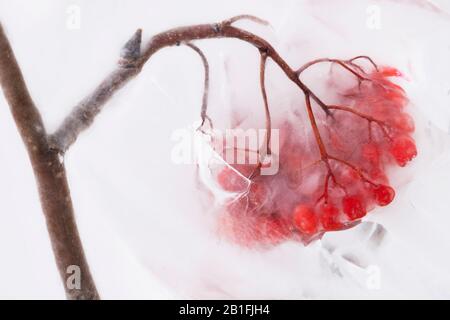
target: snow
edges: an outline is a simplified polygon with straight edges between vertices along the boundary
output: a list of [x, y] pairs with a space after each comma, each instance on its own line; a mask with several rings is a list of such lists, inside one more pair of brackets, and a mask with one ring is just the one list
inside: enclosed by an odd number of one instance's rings
[[[118, 62], [121, 47], [138, 28], [142, 28], [144, 43], [155, 33], [174, 26], [217, 21], [240, 13], [250, 13], [271, 21], [272, 27], [268, 29], [245, 21], [238, 24], [264, 36], [276, 46], [291, 65], [296, 66], [316, 57], [347, 57], [367, 53], [378, 61], [396, 66], [408, 76], [404, 83], [412, 102], [411, 109], [418, 125], [417, 136], [420, 155], [413, 164], [393, 178], [398, 190], [397, 199], [389, 206], [372, 212], [362, 224], [353, 229], [328, 235], [307, 247], [294, 243], [286, 243], [271, 250], [259, 251], [240, 248], [218, 240], [211, 227], [214, 218], [204, 206], [205, 201], [197, 191], [196, 166], [175, 164], [171, 160], [173, 131], [189, 126], [199, 119], [203, 71], [200, 59], [186, 47], [164, 49], [149, 61], [140, 75], [118, 93], [99, 116], [92, 128], [85, 132], [65, 156], [77, 219], [88, 259], [102, 297], [107, 298], [376, 298], [450, 298], [450, 236], [448, 232], [450, 205], [446, 200], [450, 189], [450, 83], [448, 79], [450, 42], [450, 19], [427, 1], [310, 0], [296, 1], [229, 1], [222, 3], [203, 0], [183, 1], [42, 0], [38, 2], [0, 0], [0, 18], [9, 36], [33, 97], [42, 113], [47, 129], [52, 132], [68, 113]], [[30, 164], [4, 98], [0, 98], [0, 298], [65, 298], [53, 258]], [[259, 59], [253, 47], [230, 40], [210, 40], [198, 43], [211, 61], [211, 112], [226, 127], [230, 113], [240, 113], [233, 106], [246, 104], [248, 113], [259, 109], [262, 102], [257, 84]], [[276, 90], [283, 76], [271, 64], [268, 69], [268, 91], [273, 100], [280, 99], [281, 91]], [[432, 1], [445, 12], [450, 12], [449, 1]], [[254, 121], [263, 120], [262, 112], [254, 111]], [[74, 8], [80, 8], [80, 20], [73, 19]], [[288, 107], [292, 102], [279, 100]]]

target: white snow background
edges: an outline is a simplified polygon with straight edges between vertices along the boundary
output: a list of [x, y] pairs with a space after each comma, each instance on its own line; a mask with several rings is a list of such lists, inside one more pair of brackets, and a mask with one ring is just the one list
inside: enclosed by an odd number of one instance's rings
[[[182, 1], [106, 0], [74, 1], [38, 0], [0, 0], [0, 17], [24, 73], [28, 86], [49, 130], [53, 130], [77, 102], [92, 90], [115, 65], [121, 47], [137, 28], [143, 28], [145, 42], [153, 34], [175, 26], [219, 21], [241, 13], [257, 15], [271, 22], [273, 28], [264, 28], [245, 21], [238, 24], [268, 38], [292, 66], [299, 66], [311, 59], [324, 56], [344, 58], [367, 53], [379, 62], [396, 66], [406, 73], [408, 81], [403, 83], [412, 101], [411, 109], [417, 121], [417, 136], [420, 155], [393, 184], [399, 186], [396, 200], [390, 206], [371, 212], [361, 225], [348, 231], [329, 234], [308, 247], [290, 242], [266, 251], [242, 249], [217, 240], [209, 226], [210, 218], [202, 207], [195, 183], [195, 167], [171, 162], [172, 132], [198, 120], [203, 74], [199, 58], [187, 48], [168, 48], [152, 57], [141, 74], [116, 95], [89, 130], [82, 134], [65, 158], [79, 228], [86, 253], [101, 296], [106, 299], [205, 298], [450, 298], [450, 203], [450, 136], [450, 61], [450, 1], [326, 0], [313, 1], [233, 0], [223, 2], [200, 0]], [[64, 299], [64, 293], [54, 261], [29, 161], [4, 98], [0, 94], [0, 298]], [[208, 55], [212, 68], [211, 109], [230, 109], [230, 101], [260, 103], [257, 75], [258, 55], [254, 48], [232, 40], [207, 40], [197, 43]], [[239, 80], [227, 84], [223, 63], [231, 60]], [[74, 9], [80, 8], [80, 26], [76, 29], [69, 19]]]

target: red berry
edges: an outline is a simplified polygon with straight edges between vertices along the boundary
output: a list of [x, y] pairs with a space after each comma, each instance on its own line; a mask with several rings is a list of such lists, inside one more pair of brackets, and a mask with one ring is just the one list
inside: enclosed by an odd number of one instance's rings
[[278, 217], [274, 216], [260, 215], [260, 216], [245, 220], [234, 220], [234, 228], [228, 231], [233, 240], [245, 246], [251, 247], [260, 244], [276, 244], [284, 240], [289, 237], [290, 231], [285, 222]]
[[342, 184], [347, 185], [353, 185], [359, 182], [360, 181], [360, 177], [357, 171], [353, 170], [353, 169], [346, 166], [341, 168], [339, 174], [340, 174], [338, 179]]
[[381, 168], [377, 167], [373, 167], [370, 171], [369, 173], [369, 177], [374, 181], [378, 182], [379, 183], [383, 183], [387, 182], [387, 178], [385, 173]]
[[414, 142], [410, 137], [406, 136], [401, 136], [394, 139], [390, 148], [390, 152], [398, 164], [399, 166], [403, 167], [410, 161], [417, 156], [417, 150], [416, 146]]
[[286, 223], [281, 219], [277, 217], [271, 216], [273, 217], [267, 217], [265, 220], [263, 233], [265, 237], [265, 240], [270, 243], [277, 243], [288, 237], [290, 233], [290, 231]]
[[378, 164], [380, 155], [378, 148], [375, 144], [371, 143], [366, 143], [368, 144], [364, 144], [362, 148], [362, 155], [365, 160], [367, 160], [373, 164]]
[[392, 67], [384, 66], [386, 67], [382, 67], [379, 72], [383, 77], [398, 77], [402, 76], [402, 73], [397, 69]]
[[414, 119], [413, 121], [412, 117], [405, 113], [401, 113], [399, 114], [394, 116], [391, 120], [392, 123], [394, 127], [395, 127], [401, 131], [408, 133], [414, 132], [415, 128]]
[[221, 170], [217, 177], [217, 180], [220, 186], [225, 190], [231, 192], [242, 192], [248, 185], [248, 180], [241, 173], [236, 170], [228, 166]]
[[367, 212], [364, 205], [358, 196], [347, 196], [343, 198], [342, 203], [343, 210], [344, 212], [350, 220], [356, 220], [361, 218], [365, 216]]
[[[381, 67], [370, 75], [370, 80], [347, 90], [336, 88], [340, 92], [344, 91], [338, 103], [355, 111], [335, 110], [334, 117], [322, 117], [315, 125], [322, 135], [323, 145], [329, 155], [327, 162], [318, 151], [324, 151], [313, 133], [305, 134], [302, 122], [309, 120], [302, 114], [293, 111], [291, 120], [284, 114], [275, 123], [280, 124], [279, 146], [269, 158], [268, 154], [257, 166], [242, 164], [215, 169], [217, 183], [225, 190], [235, 192], [232, 199], [223, 203], [224, 214], [223, 231], [234, 240], [246, 246], [263, 245], [274, 245], [292, 238], [307, 244], [318, 235], [331, 231], [343, 230], [356, 224], [376, 206], [386, 206], [392, 202], [396, 193], [389, 183], [388, 175], [392, 166], [404, 166], [418, 154], [412, 134], [415, 129], [413, 120], [407, 113], [408, 99], [404, 90], [389, 79], [402, 74], [395, 68]], [[241, 147], [233, 151], [250, 163], [250, 155], [257, 154], [257, 150], [248, 150]], [[275, 166], [281, 170], [271, 175], [262, 174], [262, 169], [268, 169]], [[219, 153], [235, 146], [216, 146]], [[333, 80], [339, 81], [339, 75], [335, 74]], [[236, 128], [241, 126], [237, 121]]]
[[331, 205], [327, 204], [324, 204], [321, 209], [321, 221], [322, 225], [325, 230], [330, 231], [338, 230], [342, 228], [342, 224], [339, 219], [339, 210], [335, 207]]
[[301, 181], [302, 156], [301, 155], [299, 150], [295, 150], [294, 152], [290, 153], [286, 159], [285, 163], [285, 167], [287, 171], [287, 179], [288, 185], [292, 188], [296, 188], [300, 185]]
[[294, 209], [293, 218], [293, 223], [296, 228], [301, 232], [310, 235], [314, 235], [317, 231], [317, 219], [313, 211], [307, 206], [303, 205], [299, 205]]
[[380, 185], [376, 187], [375, 187], [373, 191], [376, 203], [381, 206], [385, 206], [391, 203], [395, 197], [395, 193], [394, 189], [389, 186], [385, 185]]
[[227, 209], [229, 214], [234, 217], [239, 217], [244, 216], [244, 215], [248, 210], [248, 200], [244, 197], [237, 197], [239, 198], [233, 200], [227, 205]]
[[257, 209], [261, 207], [266, 201], [268, 196], [268, 191], [266, 187], [262, 182], [258, 181], [259, 182], [252, 182], [250, 186], [249, 191], [247, 195], [249, 208], [253, 209]]
[[376, 76], [377, 80], [376, 80], [379, 85], [376, 93], [377, 97], [381, 103], [386, 104], [397, 107], [399, 109], [401, 109], [407, 104], [408, 100], [405, 95], [403, 88], [397, 85], [385, 78], [380, 78]]

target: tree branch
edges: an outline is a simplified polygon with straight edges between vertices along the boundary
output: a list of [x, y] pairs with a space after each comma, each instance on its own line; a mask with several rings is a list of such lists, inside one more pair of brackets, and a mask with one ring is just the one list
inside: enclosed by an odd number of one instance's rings
[[299, 78], [297, 74], [268, 42], [262, 38], [254, 34], [239, 28], [233, 27], [231, 24], [242, 19], [252, 20], [256, 22], [263, 23], [264, 21], [258, 18], [246, 15], [231, 18], [220, 23], [197, 25], [177, 28], [166, 31], [153, 36], [143, 50], [141, 56], [126, 68], [121, 65], [114, 71], [86, 98], [77, 105], [52, 136], [52, 146], [61, 152], [65, 152], [76, 140], [81, 132], [88, 128], [93, 122], [95, 117], [98, 115], [104, 105], [116, 92], [141, 71], [143, 67], [150, 57], [161, 49], [167, 47], [202, 39], [233, 38], [241, 40], [250, 44], [262, 51], [278, 65], [288, 78], [298, 86], [300, 90], [307, 94], [325, 111], [327, 115], [332, 115], [327, 107]]
[[[99, 299], [98, 294], [87, 264], [75, 221], [73, 208], [64, 165], [57, 153], [49, 147], [48, 139], [41, 116], [32, 99], [27, 88], [22, 74], [3, 28], [0, 23], [0, 84], [28, 153], [36, 179], [41, 202], [57, 265], [60, 275], [65, 285], [66, 295], [69, 299]], [[81, 273], [81, 289], [71, 289], [66, 285], [69, 275], [67, 271], [69, 266], [78, 266]]]

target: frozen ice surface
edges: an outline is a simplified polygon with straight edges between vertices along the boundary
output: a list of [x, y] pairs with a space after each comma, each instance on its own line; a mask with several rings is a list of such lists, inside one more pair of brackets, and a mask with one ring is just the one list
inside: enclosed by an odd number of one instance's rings
[[[367, 53], [380, 62], [398, 67], [408, 78], [404, 83], [412, 102], [411, 109], [418, 124], [417, 138], [420, 155], [404, 174], [395, 178], [398, 194], [394, 204], [374, 211], [357, 228], [328, 235], [307, 247], [291, 242], [267, 251], [251, 251], [218, 241], [210, 227], [213, 217], [205, 211], [197, 191], [195, 166], [172, 164], [173, 131], [188, 126], [198, 119], [203, 72], [198, 57], [187, 48], [169, 48], [154, 56], [141, 74], [112, 100], [90, 130], [82, 135], [65, 157], [81, 235], [92, 270], [103, 298], [450, 298], [450, 235], [447, 231], [450, 223], [448, 196], [450, 188], [450, 82], [448, 78], [450, 45], [449, 1], [368, 1], [364, 0], [316, 1], [229, 1], [222, 3], [207, 1], [80, 1], [24, 1], [0, 0], [0, 19], [7, 30], [33, 96], [51, 132], [68, 111], [106, 75], [118, 59], [121, 46], [137, 28], [143, 28], [145, 42], [154, 33], [174, 26], [217, 21], [240, 13], [250, 13], [271, 21], [273, 28], [266, 29], [247, 22], [239, 22], [241, 26], [263, 35], [275, 45], [293, 67], [317, 57], [347, 57]], [[28, 160], [4, 99], [0, 97], [0, 267], [0, 298], [64, 298], [63, 290], [55, 267]], [[254, 108], [261, 100], [257, 83], [258, 53], [250, 46], [229, 40], [212, 40], [199, 43], [209, 57], [212, 68], [211, 107], [214, 116], [223, 119], [237, 104]], [[80, 29], [67, 25], [68, 8], [74, 5], [80, 8]], [[277, 97], [276, 85], [281, 76], [272, 65], [269, 71], [271, 92]]]

